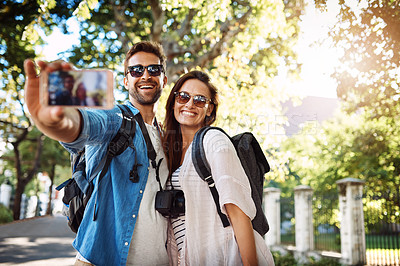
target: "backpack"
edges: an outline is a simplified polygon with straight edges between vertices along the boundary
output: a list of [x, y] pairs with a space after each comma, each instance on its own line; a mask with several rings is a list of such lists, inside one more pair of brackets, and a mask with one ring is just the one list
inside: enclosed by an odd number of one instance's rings
[[218, 191], [216, 190], [214, 181], [211, 175], [211, 170], [206, 157], [203, 144], [203, 140], [206, 133], [211, 129], [216, 129], [222, 132], [230, 139], [234, 146], [243, 168], [249, 180], [252, 193], [252, 198], [255, 204], [257, 210], [256, 215], [252, 221], [253, 228], [263, 237], [269, 230], [269, 226], [262, 207], [264, 179], [264, 174], [270, 171], [270, 167], [258, 142], [252, 133], [247, 132], [231, 137], [221, 128], [208, 126], [200, 129], [195, 135], [192, 144], [192, 160], [195, 168], [200, 177], [207, 182], [216, 205], [217, 211], [224, 227], [229, 226], [229, 221], [225, 214], [222, 213], [220, 208]]
[[[64, 204], [63, 213], [68, 218], [68, 225], [73, 232], [77, 233], [85, 212], [86, 205], [91, 197], [94, 187], [93, 180], [101, 170], [98, 182], [100, 183], [101, 180], [107, 172], [112, 159], [123, 152], [128, 147], [134, 148], [132, 141], [135, 135], [136, 125], [135, 119], [136, 118], [128, 107], [124, 105], [118, 105], [122, 112], [123, 118], [121, 126], [114, 138], [109, 143], [106, 154], [100, 162], [90, 177], [91, 178], [86, 178], [86, 171], [85, 148], [77, 154], [72, 154], [71, 159], [72, 177], [64, 182], [56, 188], [59, 191], [64, 188], [64, 195], [62, 199]], [[135, 157], [135, 161], [129, 177], [132, 182], [138, 182], [139, 178], [137, 170], [138, 164]], [[96, 199], [93, 220], [96, 220], [96, 209], [97, 197]]]

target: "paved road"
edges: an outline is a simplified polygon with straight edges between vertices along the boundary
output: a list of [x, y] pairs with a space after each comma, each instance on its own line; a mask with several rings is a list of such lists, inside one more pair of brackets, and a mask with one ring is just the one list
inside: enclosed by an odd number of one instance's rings
[[66, 218], [57, 214], [56, 216], [45, 216], [22, 220], [3, 225], [0, 225], [0, 265], [26, 265], [33, 266], [38, 265], [42, 266], [53, 265], [74, 265], [76, 252], [71, 244], [74, 238], [75, 234], [71, 231], [67, 225]]

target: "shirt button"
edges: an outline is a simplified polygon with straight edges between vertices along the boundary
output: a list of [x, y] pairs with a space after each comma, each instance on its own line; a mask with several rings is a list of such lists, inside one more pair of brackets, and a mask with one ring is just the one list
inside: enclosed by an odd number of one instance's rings
[[143, 190], [138, 191], [140, 192], [141, 195], [143, 192]]
[[125, 246], [128, 246], [130, 244], [127, 242], [125, 242]]
[[131, 216], [134, 218], [137, 216], [135, 214]]

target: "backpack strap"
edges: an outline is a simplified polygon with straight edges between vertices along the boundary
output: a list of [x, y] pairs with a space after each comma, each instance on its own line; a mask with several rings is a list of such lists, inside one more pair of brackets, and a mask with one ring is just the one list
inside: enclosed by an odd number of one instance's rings
[[[103, 158], [98, 165], [96, 169], [103, 164], [100, 175], [97, 181], [98, 185], [102, 179], [108, 171], [108, 169], [113, 158], [121, 154], [127, 147], [131, 146], [132, 141], [134, 137], [136, 129], [135, 117], [131, 111], [127, 106], [123, 105], [117, 105], [121, 111], [123, 116], [121, 126], [117, 133], [114, 137], [110, 142], [108, 146], [106, 155]], [[95, 221], [97, 217], [97, 200], [100, 190], [97, 192], [94, 206], [93, 221]], [[138, 166], [136, 156], [135, 157], [135, 162], [133, 168], [130, 172], [131, 175], [134, 171]], [[96, 175], [92, 174], [90, 178], [89, 177], [89, 182], [93, 180]], [[130, 178], [133, 182], [135, 177]], [[94, 173], [97, 174], [95, 170]]]
[[192, 145], [192, 161], [197, 172], [202, 179], [207, 182], [215, 203], [216, 205], [217, 211], [220, 217], [222, 223], [225, 228], [230, 225], [229, 221], [226, 215], [222, 213], [221, 208], [219, 202], [219, 195], [215, 185], [214, 179], [212, 178], [211, 169], [209, 165], [207, 160], [206, 155], [204, 148], [203, 141], [205, 134], [211, 129], [216, 129], [222, 132], [230, 138], [224, 130], [218, 127], [212, 127], [208, 126], [202, 128], [198, 131], [196, 133], [193, 140]]
[[[140, 113], [138, 113], [135, 117], [135, 119], [138, 123], [140, 127], [146, 143], [147, 149], [148, 158], [150, 159], [152, 167], [155, 169], [156, 173], [156, 179], [159, 184], [160, 191], [163, 191], [159, 175], [159, 171], [161, 163], [163, 159], [161, 157], [157, 164], [156, 160], [156, 156], [157, 156], [149, 135], [145, 124], [143, 119]], [[158, 129], [158, 124], [157, 127]]]
[[[108, 146], [107, 153], [106, 155], [98, 165], [103, 165], [98, 181], [99, 183], [107, 171], [112, 159], [117, 156], [121, 154], [131, 144], [135, 134], [136, 128], [136, 124], [134, 121], [134, 115], [127, 106], [121, 105], [117, 105], [122, 112], [123, 118], [121, 126], [115, 137], [111, 141]], [[89, 181], [93, 180], [94, 176], [93, 174], [89, 180]], [[105, 161], [104, 166], [101, 162]], [[135, 162], [136, 164], [136, 157]]]

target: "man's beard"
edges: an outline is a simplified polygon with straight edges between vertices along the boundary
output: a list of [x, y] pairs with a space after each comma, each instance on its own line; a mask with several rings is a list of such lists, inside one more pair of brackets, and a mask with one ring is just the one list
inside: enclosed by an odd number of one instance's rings
[[136, 101], [142, 105], [151, 105], [157, 102], [159, 99], [161, 95], [162, 91], [160, 88], [160, 84], [155, 87], [155, 90], [151, 98], [149, 99], [142, 96], [139, 92], [140, 89], [135, 86], [131, 89], [129, 91], [130, 96], [134, 98]]

